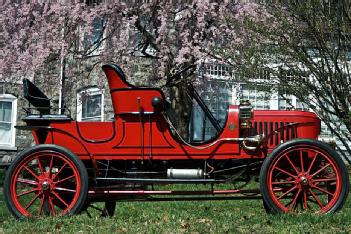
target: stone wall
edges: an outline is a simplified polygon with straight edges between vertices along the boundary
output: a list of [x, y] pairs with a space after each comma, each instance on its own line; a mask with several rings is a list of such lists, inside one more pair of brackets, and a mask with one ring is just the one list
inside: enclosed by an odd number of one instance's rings
[[[25, 131], [16, 129], [16, 136], [15, 143], [16, 149], [11, 149], [11, 150], [0, 148], [0, 164], [7, 164], [13, 160], [17, 153], [30, 146], [33, 142], [33, 138], [30, 131]], [[28, 106], [27, 101], [23, 98], [22, 83], [0, 83], [2, 87], [5, 94], [11, 94], [17, 97], [17, 120], [16, 125], [24, 125], [24, 122], [21, 120], [25, 115], [24, 107]]]

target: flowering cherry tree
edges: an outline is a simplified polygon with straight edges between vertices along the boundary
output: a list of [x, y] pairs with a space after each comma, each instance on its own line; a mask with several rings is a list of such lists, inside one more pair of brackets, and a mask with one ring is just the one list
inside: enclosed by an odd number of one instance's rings
[[[243, 16], [252, 13], [254, 6], [241, 4], [230, 1], [194, 1], [188, 3], [172, 3], [165, 1], [152, 1], [146, 4], [133, 4], [128, 1], [111, 4], [106, 3], [94, 4], [85, 2], [73, 4], [62, 1], [50, 1], [41, 3], [40, 1], [8, 1], [0, 7], [1, 14], [0, 19], [2, 35], [1, 48], [2, 55], [0, 59], [1, 67], [0, 73], [3, 78], [13, 79], [19, 76], [33, 76], [41, 69], [46, 68], [51, 63], [57, 63], [62, 59], [87, 60], [94, 57], [99, 57], [99, 61], [115, 60], [126, 63], [136, 56], [140, 56], [151, 59], [159, 77], [166, 77], [179, 67], [187, 63], [197, 63], [205, 59], [217, 56], [216, 49], [226, 47], [233, 49], [241, 46], [243, 42], [242, 32], [238, 23]], [[95, 28], [99, 20], [99, 29]], [[93, 37], [86, 37], [95, 33]]]
[[[130, 3], [133, 1], [118, 1], [118, 3], [106, 1], [86, 1], [74, 4], [67, 1], [8, 1], [0, 7], [1, 42], [0, 73], [1, 78], [10, 81], [17, 81], [24, 77], [40, 77], [47, 85], [62, 82], [63, 87], [68, 78], [72, 82], [83, 76], [88, 77], [92, 69], [97, 65], [107, 62], [113, 61], [121, 65], [128, 75], [133, 76], [131, 67], [141, 60], [149, 63], [150, 79], [158, 84], [164, 84], [166, 78], [185, 67], [194, 64], [198, 65], [205, 61], [212, 59], [232, 64], [236, 64], [231, 53], [230, 60], [224, 52], [236, 50], [248, 43], [245, 33], [241, 26], [243, 19], [249, 16], [254, 20], [260, 17], [257, 13], [257, 5], [250, 3], [241, 4], [234, 1], [200, 0], [186, 1], [162, 1], [154, 0], [144, 4]], [[184, 117], [180, 118], [180, 122], [186, 122], [189, 109], [183, 89], [171, 89], [171, 95], [175, 101], [182, 102], [177, 111]]]

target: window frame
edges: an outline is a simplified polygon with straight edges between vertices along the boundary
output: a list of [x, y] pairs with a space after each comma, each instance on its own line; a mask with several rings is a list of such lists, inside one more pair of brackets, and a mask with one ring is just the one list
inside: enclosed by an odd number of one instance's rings
[[[83, 32], [83, 25], [78, 26], [79, 36], [79, 37], [76, 42], [77, 49], [81, 52], [83, 52], [88, 55], [92, 56], [96, 55], [100, 55], [102, 51], [106, 44], [105, 40], [106, 30], [106, 19], [103, 17], [95, 17], [97, 18], [93, 19], [91, 27], [92, 27], [92, 31], [84, 33]], [[97, 34], [99, 34], [96, 40], [95, 38]], [[95, 4], [100, 4], [98, 3], [92, 3]], [[81, 56], [84, 57], [83, 53]]]
[[84, 87], [86, 88], [79, 89], [77, 92], [76, 99], [77, 97], [76, 104], [76, 120], [80, 122], [88, 122], [92, 120], [86, 119], [83, 118], [83, 105], [82, 98], [83, 94], [89, 96], [97, 95], [101, 95], [101, 110], [100, 121], [98, 122], [103, 122], [104, 120], [104, 90], [97, 87]]
[[17, 97], [11, 94], [0, 94], [0, 101], [9, 102], [11, 102], [12, 106], [11, 107], [11, 138], [10, 143], [4, 143], [0, 142], [0, 150], [17, 150], [16, 143], [16, 128], [15, 128], [17, 121]]

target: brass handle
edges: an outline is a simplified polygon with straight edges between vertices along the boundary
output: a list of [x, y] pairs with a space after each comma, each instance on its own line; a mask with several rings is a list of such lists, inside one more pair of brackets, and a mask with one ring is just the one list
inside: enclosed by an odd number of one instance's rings
[[[265, 139], [265, 135], [263, 134], [259, 135], [257, 135], [253, 137], [244, 138], [243, 142], [242, 143], [243, 147], [248, 150], [253, 151], [254, 151], [260, 146], [262, 141]], [[258, 145], [254, 146], [248, 146], [247, 144], [248, 142], [252, 143], [256, 143]]]

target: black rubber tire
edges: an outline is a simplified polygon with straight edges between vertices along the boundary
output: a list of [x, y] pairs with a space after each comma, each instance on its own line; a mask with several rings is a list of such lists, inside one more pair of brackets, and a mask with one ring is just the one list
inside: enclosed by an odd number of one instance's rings
[[346, 167], [343, 161], [336, 151], [328, 145], [322, 142], [310, 139], [296, 139], [284, 143], [279, 146], [270, 153], [265, 159], [262, 165], [259, 178], [260, 178], [260, 188], [263, 199], [264, 206], [267, 213], [274, 214], [284, 213], [273, 201], [268, 191], [267, 179], [270, 168], [281, 153], [287, 149], [304, 145], [310, 146], [316, 149], [322, 150], [323, 152], [328, 154], [333, 160], [335, 164], [340, 172], [341, 176], [341, 190], [340, 195], [337, 201], [326, 213], [333, 213], [341, 209], [346, 201], [348, 195], [349, 189], [349, 179]]
[[273, 214], [272, 210], [270, 208], [264, 199], [262, 199], [262, 203], [265, 210], [267, 214]]
[[5, 177], [4, 186], [3, 190], [6, 204], [9, 210], [14, 217], [18, 219], [28, 218], [17, 210], [11, 198], [10, 191], [10, 186], [12, 176], [16, 173], [16, 169], [19, 164], [33, 153], [36, 153], [40, 151], [48, 151], [48, 150], [60, 153], [62, 154], [75, 165], [79, 173], [81, 181], [80, 185], [81, 189], [76, 204], [68, 211], [66, 215], [71, 215], [78, 214], [82, 208], [84, 204], [87, 197], [88, 189], [88, 176], [86, 168], [80, 158], [79, 158], [69, 150], [63, 147], [55, 145], [49, 144], [44, 144], [38, 145], [27, 149], [19, 153], [16, 157], [13, 162], [8, 169]]

